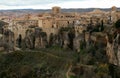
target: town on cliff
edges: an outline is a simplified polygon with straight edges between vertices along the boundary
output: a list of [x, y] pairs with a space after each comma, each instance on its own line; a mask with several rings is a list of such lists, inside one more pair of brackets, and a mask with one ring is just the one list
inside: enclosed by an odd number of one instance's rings
[[[100, 52], [104, 54], [99, 58], [103, 61], [101, 62], [106, 62], [104, 58], [105, 57], [109, 63], [116, 66], [120, 66], [120, 11], [114, 6], [109, 10], [107, 11], [99, 9], [94, 9], [93, 11], [87, 12], [62, 12], [62, 11], [61, 7], [55, 6], [50, 10], [50, 11], [42, 13], [38, 13], [30, 14], [29, 12], [24, 14], [15, 15], [8, 15], [4, 14], [3, 16], [1, 12], [0, 13], [0, 51], [2, 51], [6, 53], [9, 53], [19, 51], [28, 51], [44, 49], [50, 48], [50, 47], [54, 46], [60, 47], [60, 49], [68, 50], [73, 51], [78, 55], [82, 53], [87, 52], [91, 56], [90, 58], [94, 57], [95, 53], [95, 52]], [[118, 75], [114, 77], [112, 75], [112, 77], [105, 75], [106, 76], [96, 77], [93, 78], [115, 78], [120, 77]], [[81, 60], [83, 56], [79, 57], [80, 56], [75, 56], [78, 57], [77, 61]], [[58, 78], [56, 77], [44, 77], [47, 78]], [[99, 53], [98, 54], [97, 58], [99, 57]], [[38, 77], [33, 77], [36, 78], [40, 78]], [[82, 77], [85, 78], [89, 78], [87, 77]], [[106, 66], [106, 65], [107, 64], [103, 65]], [[82, 67], [81, 70], [83, 70]], [[93, 68], [89, 69], [92, 70], [92, 69]], [[88, 62], [91, 63], [93, 62]], [[77, 78], [79, 77], [74, 77]], [[89, 77], [92, 78], [94, 77]]]

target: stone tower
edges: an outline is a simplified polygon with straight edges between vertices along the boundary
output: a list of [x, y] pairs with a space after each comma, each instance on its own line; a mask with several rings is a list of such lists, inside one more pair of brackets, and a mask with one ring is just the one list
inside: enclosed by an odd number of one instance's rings
[[117, 11], [117, 7], [116, 6], [112, 6], [111, 10], [113, 11]]
[[60, 13], [61, 12], [61, 8], [56, 6], [54, 7], [52, 7], [52, 13], [55, 14]]
[[115, 6], [114, 5], [111, 9], [111, 19], [114, 24], [117, 20], [117, 12], [116, 14], [117, 10], [117, 7]]

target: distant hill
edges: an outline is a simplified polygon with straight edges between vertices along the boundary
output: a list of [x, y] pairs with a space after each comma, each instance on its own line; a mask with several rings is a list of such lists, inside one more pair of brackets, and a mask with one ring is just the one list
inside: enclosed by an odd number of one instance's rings
[[110, 11], [112, 9], [110, 8], [102, 8], [104, 9], [98, 8], [80, 8], [76, 9], [62, 9], [63, 12], [89, 12], [94, 10], [95, 9], [99, 9], [105, 11]]
[[[13, 10], [0, 10], [0, 15], [10, 15], [14, 13], [17, 14], [28, 14], [26, 13], [32, 14], [43, 13], [47, 12], [51, 12], [51, 9], [15, 9]], [[75, 8], [77, 9], [73, 8], [69, 8], [71, 9], [62, 9], [62, 12], [89, 12], [94, 10], [95, 9], [99, 9], [105, 11], [109, 11], [112, 9], [110, 8]], [[120, 8], [117, 9], [120, 10]]]

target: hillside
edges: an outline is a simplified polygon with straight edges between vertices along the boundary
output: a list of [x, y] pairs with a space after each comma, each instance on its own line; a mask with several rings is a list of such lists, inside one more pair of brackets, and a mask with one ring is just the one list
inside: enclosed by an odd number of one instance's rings
[[[36, 14], [40, 13], [51, 12], [51, 9], [13, 9], [9, 10], [0, 10], [0, 15], [7, 15], [5, 16], [9, 15], [7, 16], [11, 15], [16, 14], [14, 15], [18, 15], [21, 14], [19, 15], [29, 14], [27, 13], [32, 14]], [[69, 9], [64, 8], [60, 10], [62, 10], [62, 12], [90, 12], [94, 10], [95, 9], [99, 9], [105, 11], [109, 11], [112, 9], [110, 8], [75, 8], [77, 9], [73, 8], [69, 8]], [[116, 8], [119, 10], [120, 10], [120, 8]]]
[[[119, 78], [120, 68], [120, 67], [115, 66], [110, 64], [106, 62], [101, 62], [105, 60], [105, 58], [104, 54], [96, 52], [95, 55], [96, 56], [91, 56], [91, 53], [84, 51], [80, 53], [72, 52], [74, 51], [62, 49], [58, 47], [50, 47], [52, 48], [45, 49], [33, 50], [21, 51], [13, 52], [9, 53], [3, 52], [0, 53], [0, 78], [82, 78], [80, 77], [87, 78], [94, 78], [92, 77], [99, 78]], [[91, 48], [91, 51], [93, 51], [95, 50]], [[102, 58], [104, 59], [101, 59]]]
[[[67, 55], [62, 55], [66, 53], [64, 53], [61, 55], [60, 56], [58, 51], [57, 53], [51, 51], [51, 53], [48, 52], [42, 49], [42, 51], [24, 51], [8, 53], [7, 54], [5, 53], [1, 53], [0, 56], [0, 61], [1, 59], [0, 66], [0, 78], [64, 78], [66, 77], [65, 74], [66, 73], [69, 66], [71, 62], [70, 58], [69, 60]], [[69, 54], [73, 52], [70, 52], [70, 53], [67, 52], [65, 52]], [[72, 58], [72, 55], [71, 56]]]

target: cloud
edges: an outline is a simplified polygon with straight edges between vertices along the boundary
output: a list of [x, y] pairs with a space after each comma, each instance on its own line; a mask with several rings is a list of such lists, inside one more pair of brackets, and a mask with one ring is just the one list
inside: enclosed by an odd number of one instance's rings
[[10, 1], [6, 0], [0, 0], [0, 4], [2, 5], [13, 6], [25, 6], [36, 5], [40, 4], [38, 5], [49, 4], [53, 3], [56, 4], [65, 2], [74, 1], [86, 1], [84, 0], [8, 0]]
[[6, 0], [2, 0], [1, 2], [0, 0], [0, 4], [4, 5], [2, 4], [6, 5], [11, 6], [27, 6], [34, 5], [38, 4], [36, 5], [41, 4], [46, 4], [55, 3], [59, 3], [69, 1], [83, 1], [81, 0], [65, 0], [67, 1], [63, 0], [8, 0], [10, 1]]
[[63, 8], [88, 8], [92, 7], [103, 8], [109, 8], [113, 6], [115, 6], [120, 7], [120, 0], [8, 0], [10, 1], [6, 0], [0, 0], [0, 9], [24, 9], [28, 8], [39, 9], [49, 9], [53, 6], [59, 6]]
[[10, 1], [6, 0], [2, 0], [4, 1], [0, 1], [1, 6], [2, 5], [11, 6], [26, 6], [30, 5], [43, 4], [47, 2], [49, 3], [50, 1], [49, 2], [46, 0], [43, 1], [39, 0], [23, 0], [25, 1], [21, 0], [8, 0]]
[[75, 1], [65, 2], [61, 4], [58, 5], [62, 6], [64, 9], [64, 7], [67, 8], [109, 8], [113, 6], [120, 7], [120, 0], [86, 0], [84, 1]]

